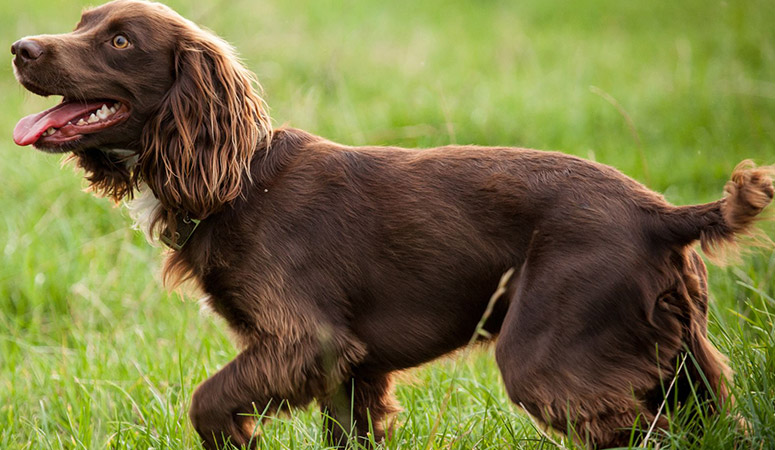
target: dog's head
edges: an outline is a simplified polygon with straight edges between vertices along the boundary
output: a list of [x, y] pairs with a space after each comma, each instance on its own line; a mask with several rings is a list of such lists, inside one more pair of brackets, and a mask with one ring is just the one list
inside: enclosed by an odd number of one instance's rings
[[[14, 142], [54, 153], [72, 152], [95, 189], [116, 199], [129, 195], [140, 179], [148, 184], [167, 209], [202, 218], [239, 194], [240, 180], [245, 175], [253, 153], [270, 139], [271, 127], [263, 102], [255, 91], [253, 75], [239, 63], [229, 45], [161, 4], [135, 0], [117, 0], [84, 12], [74, 31], [66, 34], [30, 36], [17, 41], [11, 48], [16, 77], [28, 90], [43, 96], [62, 95], [61, 103], [47, 110], [21, 119], [14, 130]], [[113, 152], [115, 148], [129, 152]]]

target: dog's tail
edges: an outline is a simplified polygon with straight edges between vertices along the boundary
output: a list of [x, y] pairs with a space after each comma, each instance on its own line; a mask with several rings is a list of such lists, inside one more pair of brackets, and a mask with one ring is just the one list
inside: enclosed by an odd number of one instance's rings
[[719, 257], [719, 250], [736, 250], [739, 237], [755, 235], [753, 225], [761, 212], [773, 199], [775, 192], [773, 181], [775, 174], [775, 166], [756, 167], [751, 160], [744, 160], [734, 169], [730, 181], [726, 184], [724, 197], [718, 201], [707, 204], [673, 207], [659, 212], [657, 236], [679, 245], [687, 245], [699, 239], [705, 255]]

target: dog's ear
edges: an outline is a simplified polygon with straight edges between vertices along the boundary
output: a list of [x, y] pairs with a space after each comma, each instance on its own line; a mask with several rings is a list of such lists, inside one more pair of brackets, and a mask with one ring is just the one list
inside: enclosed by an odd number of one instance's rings
[[174, 81], [154, 116], [149, 119], [144, 129], [142, 138], [143, 150], [139, 160], [140, 174], [167, 211], [186, 214], [195, 219], [203, 219], [240, 194], [243, 181], [250, 176], [250, 161], [258, 146], [267, 145], [271, 137], [271, 124], [262, 99], [258, 96], [253, 75], [238, 61], [229, 45], [217, 37], [206, 32], [196, 30], [180, 37], [175, 54]]

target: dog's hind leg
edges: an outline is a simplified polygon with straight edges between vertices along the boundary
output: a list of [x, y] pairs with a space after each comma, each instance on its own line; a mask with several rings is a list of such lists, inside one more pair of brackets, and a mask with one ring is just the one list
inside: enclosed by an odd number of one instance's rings
[[[600, 447], [626, 445], [630, 442], [633, 425], [646, 430], [655, 417], [642, 400], [644, 395], [663, 380], [669, 380], [674, 370], [671, 364], [682, 345], [682, 328], [677, 318], [659, 312], [650, 316], [648, 304], [654, 302], [659, 289], [651, 287], [662, 283], [656, 271], [649, 273], [648, 264], [632, 267], [641, 263], [635, 258], [629, 261], [618, 255], [603, 253], [604, 249], [588, 248], [581, 252], [566, 247], [553, 250], [551, 245], [543, 245], [540, 252], [528, 256], [518, 275], [514, 292], [496, 347], [496, 357], [510, 398], [547, 425], [571, 435], [577, 442]], [[664, 418], [658, 418], [657, 426], [666, 426]]]

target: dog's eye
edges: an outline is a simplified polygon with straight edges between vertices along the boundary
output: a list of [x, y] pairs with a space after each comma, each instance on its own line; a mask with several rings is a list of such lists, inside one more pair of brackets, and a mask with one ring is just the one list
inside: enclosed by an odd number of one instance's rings
[[112, 44], [115, 48], [122, 49], [123, 49], [129, 46], [129, 42], [127, 38], [125, 36], [121, 35], [117, 35], [113, 38], [112, 43]]

